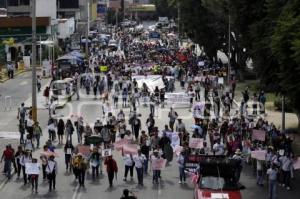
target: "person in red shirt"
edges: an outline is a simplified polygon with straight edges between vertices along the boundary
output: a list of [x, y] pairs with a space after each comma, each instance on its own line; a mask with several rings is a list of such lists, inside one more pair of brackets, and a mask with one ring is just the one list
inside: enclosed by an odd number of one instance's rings
[[104, 164], [106, 165], [106, 169], [107, 171], [108, 177], [110, 188], [113, 186], [113, 181], [115, 173], [116, 175], [116, 179], [117, 177], [118, 167], [116, 162], [113, 158], [112, 155], [110, 156], [108, 156], [105, 160]]
[[4, 150], [3, 154], [1, 158], [1, 164], [4, 158], [5, 163], [4, 164], [4, 172], [8, 178], [9, 180], [11, 177], [11, 169], [12, 163], [14, 159], [14, 151], [11, 147], [11, 145], [7, 145], [5, 150]]

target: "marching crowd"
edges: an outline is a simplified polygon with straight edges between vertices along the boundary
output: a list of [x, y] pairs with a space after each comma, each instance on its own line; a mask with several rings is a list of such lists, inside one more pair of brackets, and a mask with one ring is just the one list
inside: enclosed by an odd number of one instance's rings
[[[119, 170], [118, 165], [112, 154], [106, 155], [102, 153], [105, 149], [116, 149], [115, 143], [126, 139], [130, 145], [139, 145], [135, 153], [129, 153], [124, 149], [119, 150], [123, 158], [125, 170], [123, 177], [124, 182], [134, 178], [135, 169], [139, 187], [144, 187], [143, 177], [152, 170], [152, 180], [154, 184], [159, 184], [162, 178], [161, 169], [153, 169], [148, 166], [158, 159], [166, 160], [166, 164], [173, 161], [173, 152], [176, 151], [176, 161], [179, 173], [179, 183], [185, 183], [187, 178], [185, 164], [190, 154], [206, 155], [222, 155], [240, 161], [236, 174], [236, 181], [240, 181], [240, 175], [245, 164], [251, 164], [257, 178], [257, 185], [263, 186], [267, 174], [269, 189], [269, 198], [276, 198], [277, 192], [277, 182], [290, 191], [293, 174], [293, 151], [291, 138], [273, 125], [259, 116], [265, 113], [264, 106], [266, 100], [262, 90], [258, 97], [254, 94], [252, 106], [253, 110], [252, 114], [247, 113], [247, 108], [236, 109], [234, 102], [236, 84], [233, 77], [229, 91], [225, 90], [217, 79], [224, 78], [225, 67], [219, 62], [210, 62], [203, 57], [196, 56], [191, 49], [183, 49], [172, 50], [169, 40], [162, 38], [161, 42], [152, 42], [140, 40], [134, 43], [134, 37], [121, 31], [116, 33], [117, 39], [122, 41], [124, 47], [125, 55], [116, 54], [111, 56], [101, 49], [92, 48], [91, 55], [88, 66], [84, 73], [75, 72], [71, 74], [74, 78], [72, 89], [80, 101], [80, 89], [84, 88], [88, 96], [92, 89], [94, 98], [102, 100], [102, 117], [96, 118], [94, 125], [88, 124], [82, 116], [71, 117], [66, 121], [52, 117], [56, 114], [50, 113], [48, 124], [48, 140], [42, 147], [42, 151], [38, 157], [33, 152], [41, 146], [40, 140], [41, 136], [46, 136], [38, 122], [33, 122], [31, 112], [22, 104], [18, 112], [20, 139], [20, 145], [16, 151], [8, 144], [1, 159], [5, 162], [4, 172], [11, 179], [11, 170], [13, 166], [18, 178], [22, 175], [24, 184], [31, 183], [33, 191], [38, 192], [39, 172], [31, 174], [26, 166], [30, 163], [36, 164], [42, 173], [42, 179], [49, 182], [49, 191], [56, 190], [56, 177], [59, 165], [56, 160], [57, 154], [56, 144], [64, 145], [65, 163], [66, 171], [72, 172], [81, 187], [85, 187], [86, 171], [91, 170], [93, 180], [103, 175], [104, 165], [111, 188]], [[163, 128], [157, 125], [156, 108], [165, 108], [165, 93], [176, 91], [176, 80], [180, 85], [189, 98], [189, 110], [193, 112], [194, 119], [191, 131], [181, 118], [181, 114], [171, 107], [168, 113], [168, 120]], [[163, 88], [156, 87], [150, 89], [145, 83], [140, 87], [136, 79], [132, 78], [133, 69], [136, 64], [143, 66], [138, 68], [138, 75], [160, 74], [163, 81]], [[99, 141], [92, 147], [87, 155], [81, 151], [79, 146], [91, 144], [89, 140], [96, 136]], [[204, 145], [200, 148], [190, 148], [190, 139], [200, 138]], [[141, 121], [140, 107], [149, 107], [149, 115], [146, 121]], [[245, 90], [241, 107], [246, 107], [249, 102], [249, 91]], [[253, 151], [266, 151], [263, 158], [257, 159], [251, 155]], [[100, 73], [98, 65], [107, 65], [110, 69], [110, 73]], [[253, 130], [258, 130], [263, 134], [260, 138], [254, 137]], [[172, 138], [176, 134], [180, 140], [175, 147]], [[124, 190], [122, 198], [129, 198], [129, 190]], [[160, 67], [143, 67], [151, 62]], [[130, 108], [130, 115], [126, 116], [123, 109]], [[117, 114], [112, 113], [112, 108], [120, 110]], [[161, 52], [152, 52], [159, 48]], [[204, 91], [204, 98], [200, 95]]]

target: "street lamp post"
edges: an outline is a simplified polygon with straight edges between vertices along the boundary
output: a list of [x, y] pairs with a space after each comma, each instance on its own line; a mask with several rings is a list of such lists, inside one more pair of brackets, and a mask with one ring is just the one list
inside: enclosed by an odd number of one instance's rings
[[31, 0], [31, 5], [32, 23], [32, 118], [35, 123], [37, 120], [37, 102], [36, 85], [37, 80], [36, 75], [36, 48], [37, 44], [36, 27], [36, 0]]
[[89, 54], [89, 49], [87, 48], [89, 48], [88, 44], [88, 40], [89, 32], [90, 25], [89, 24], [90, 18], [89, 14], [90, 16], [90, 9], [89, 11], [90, 4], [89, 0], [87, 0], [86, 3], [86, 10], [87, 8], [86, 13], [86, 37], [85, 35], [86, 40], [85, 45], [86, 54], [87, 58]]
[[230, 25], [231, 21], [230, 14], [228, 16], [228, 69], [227, 74], [228, 72], [227, 76], [228, 86], [230, 85], [231, 67], [231, 62], [230, 58], [231, 50], [231, 23]]

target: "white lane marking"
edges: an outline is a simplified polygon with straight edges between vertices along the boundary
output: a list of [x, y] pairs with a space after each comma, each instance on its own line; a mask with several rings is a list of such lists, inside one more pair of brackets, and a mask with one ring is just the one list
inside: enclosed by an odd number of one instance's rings
[[[76, 187], [72, 197], [72, 199], [77, 199], [77, 197], [79, 189], [79, 183]], [[80, 194], [79, 193], [79, 195], [80, 195]]]
[[29, 83], [27, 82], [29, 81], [25, 80], [23, 81], [19, 84], [20, 86], [27, 85]]

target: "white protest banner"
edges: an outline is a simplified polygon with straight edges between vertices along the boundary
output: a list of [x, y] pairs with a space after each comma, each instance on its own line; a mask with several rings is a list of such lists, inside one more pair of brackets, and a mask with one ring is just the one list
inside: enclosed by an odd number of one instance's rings
[[162, 158], [160, 159], [156, 159], [152, 160], [152, 170], [163, 170], [165, 168], [167, 160], [166, 162], [166, 159], [162, 159]]
[[224, 78], [222, 77], [218, 77], [218, 84], [224, 84]]
[[165, 94], [166, 102], [180, 104], [189, 104], [190, 102], [190, 98], [187, 93], [181, 92], [177, 93], [167, 93]]
[[112, 150], [110, 149], [103, 149], [102, 152], [102, 157], [107, 157], [112, 155]]
[[295, 170], [300, 169], [300, 157], [299, 157], [294, 161], [293, 166]]
[[255, 159], [264, 161], [266, 157], [267, 151], [265, 150], [257, 150], [255, 151], [251, 151], [251, 158], [254, 158]]
[[121, 139], [119, 140], [114, 143], [114, 147], [117, 151], [121, 151], [124, 145], [128, 144], [128, 139]]
[[259, 130], [253, 129], [252, 132], [252, 140], [265, 141], [266, 132], [263, 130]]
[[203, 144], [204, 140], [201, 138], [190, 138], [189, 142], [189, 146], [190, 148], [199, 149], [203, 148]]
[[127, 144], [123, 146], [123, 154], [131, 154], [133, 155], [138, 153], [138, 145], [134, 144]]
[[142, 88], [144, 83], [145, 83], [150, 91], [150, 92], [154, 92], [154, 90], [156, 86], [160, 89], [164, 88], [165, 86], [163, 81], [161, 75], [148, 75], [146, 76], [132, 76], [132, 79], [135, 79], [137, 82], [138, 88]]
[[40, 173], [40, 169], [38, 168], [40, 168], [40, 164], [38, 163], [25, 163], [25, 173], [28, 175], [38, 175]]

